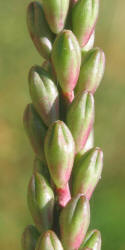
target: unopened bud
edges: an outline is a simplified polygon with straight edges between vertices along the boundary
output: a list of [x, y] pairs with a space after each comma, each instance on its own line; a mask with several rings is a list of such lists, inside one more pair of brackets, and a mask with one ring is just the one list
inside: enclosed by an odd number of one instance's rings
[[43, 69], [39, 66], [33, 66], [30, 71], [29, 76], [29, 85], [30, 93], [32, 100], [34, 106], [44, 122], [48, 127], [51, 123], [59, 118], [59, 94], [56, 86], [52, 79], [50, 77], [49, 73], [48, 73]]
[[101, 49], [97, 48], [93, 48], [95, 49], [90, 50], [86, 55], [81, 66], [79, 77], [76, 87], [75, 91], [76, 93], [80, 93], [81, 91], [86, 90], [90, 91], [94, 94], [100, 83], [102, 79], [104, 73], [105, 63], [105, 57], [104, 53]]
[[51, 176], [53, 181], [58, 188], [64, 188], [65, 186], [68, 182], [70, 177], [73, 165], [74, 159], [75, 146], [74, 141], [72, 135], [70, 131], [63, 121], [59, 121], [54, 122], [49, 128], [45, 139], [45, 152], [46, 158]]
[[44, 13], [42, 7], [42, 6], [39, 2], [35, 1], [29, 4], [27, 11], [27, 23], [29, 31], [31, 37], [33, 42], [41, 56], [42, 56], [47, 59], [49, 58], [52, 48], [53, 36], [45, 19]]
[[96, 23], [98, 15], [99, 5], [99, 0], [79, 0], [74, 6], [72, 10], [72, 29], [78, 40], [81, 47], [84, 47], [87, 43], [89, 40], [89, 39], [95, 28]]
[[24, 112], [23, 120], [25, 129], [31, 144], [34, 151], [38, 158], [43, 162], [44, 161], [45, 163], [44, 148], [44, 140], [46, 133], [47, 129], [43, 123], [40, 117], [37, 113], [32, 104], [28, 104]]
[[84, 194], [89, 200], [95, 188], [101, 177], [101, 175], [103, 164], [103, 153], [101, 149], [99, 148], [93, 148], [86, 152], [78, 161], [73, 170], [72, 177], [72, 185], [73, 195], [80, 194]]
[[101, 250], [101, 235], [99, 231], [95, 229], [96, 230], [93, 230], [87, 233], [85, 240], [84, 240], [79, 249], [80, 250], [92, 249], [93, 250]]
[[29, 183], [28, 192], [28, 205], [32, 216], [36, 226], [39, 232], [44, 233], [46, 230], [51, 229], [53, 221], [53, 217], [54, 199], [54, 195], [52, 190], [48, 183], [44, 177], [38, 173], [35, 173], [32, 177]]
[[69, 97], [69, 99], [71, 99], [73, 95], [72, 93], [74, 88], [75, 88], [78, 78], [80, 69], [81, 61], [81, 53], [79, 45], [77, 40], [72, 31], [68, 30], [63, 30], [57, 37], [54, 43], [52, 53], [52, 62], [60, 85], [65, 96]]
[[87, 232], [90, 221], [90, 209], [88, 200], [84, 197], [86, 196], [79, 196], [79, 195], [74, 198], [73, 197], [64, 209], [63, 207], [63, 209], [60, 216], [60, 223], [61, 237], [63, 245], [65, 250], [71, 250], [78, 249], [80, 246]]
[[49, 231], [45, 232], [45, 234], [39, 238], [39, 240], [37, 244], [37, 246], [35, 250], [63, 250], [63, 247], [60, 241], [56, 235], [53, 231], [47, 230]]
[[69, 0], [42, 0], [42, 3], [43, 7], [47, 22], [48, 22], [49, 26], [53, 33], [57, 33], [56, 34], [63, 30], [65, 23], [66, 18], [67, 16], [69, 5]]
[[70, 129], [74, 139], [76, 147], [76, 153], [83, 149], [84, 145], [85, 145], [91, 131], [94, 121], [94, 99], [92, 94], [88, 92], [85, 91], [77, 95], [74, 100], [71, 104], [67, 112], [67, 117], [66, 121], [69, 128]]

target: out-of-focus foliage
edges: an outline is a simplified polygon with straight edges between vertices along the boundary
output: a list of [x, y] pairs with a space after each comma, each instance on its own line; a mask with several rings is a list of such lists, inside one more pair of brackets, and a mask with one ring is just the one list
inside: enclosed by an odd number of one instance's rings
[[[33, 164], [33, 154], [23, 128], [22, 117], [25, 106], [30, 100], [28, 89], [27, 75], [30, 67], [35, 64], [41, 64], [42, 60], [32, 43], [29, 36], [26, 25], [26, 7], [29, 1], [22, 0], [20, 1], [12, 0], [10, 1], [0, 1], [0, 167], [0, 249], [5, 250], [10, 248], [14, 250], [21, 249], [20, 238], [25, 226], [32, 223], [32, 220], [27, 207], [26, 201], [27, 187], [32, 170]], [[116, 249], [121, 250], [125, 250], [125, 236], [124, 238], [125, 224], [124, 214], [125, 208], [125, 108], [125, 49], [125, 34], [124, 29], [125, 17], [124, 13], [125, 7], [125, 1], [111, 0], [109, 1], [101, 1], [100, 14], [96, 30], [96, 46], [102, 47], [106, 54], [106, 70], [104, 78], [99, 89], [96, 94], [96, 109], [95, 138], [96, 146], [100, 146], [104, 151], [105, 158], [102, 179], [95, 192], [91, 202], [91, 228], [98, 228], [102, 233], [102, 250], [112, 250]]]

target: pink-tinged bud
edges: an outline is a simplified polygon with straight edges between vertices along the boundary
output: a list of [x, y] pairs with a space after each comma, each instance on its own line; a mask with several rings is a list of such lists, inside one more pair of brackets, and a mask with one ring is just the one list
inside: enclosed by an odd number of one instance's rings
[[57, 187], [58, 188], [65, 188], [69, 180], [71, 173], [73, 165], [74, 160], [75, 146], [74, 141], [72, 135], [70, 131], [63, 121], [59, 121], [54, 122], [49, 128], [45, 139], [45, 154], [48, 165], [49, 170], [53, 181]]
[[25, 229], [23, 233], [21, 241], [22, 247], [23, 250], [35, 250], [36, 244], [38, 240], [39, 236], [39, 234], [35, 227], [36, 226], [30, 225], [28, 225]]
[[103, 164], [103, 153], [101, 149], [99, 148], [93, 148], [86, 152], [78, 161], [73, 170], [72, 177], [72, 186], [73, 196], [75, 196], [77, 194], [83, 194], [88, 198], [86, 199], [90, 199], [95, 188], [101, 177], [101, 175]]
[[93, 230], [87, 233], [86, 237], [79, 249], [80, 250], [92, 249], [93, 250], [101, 250], [101, 235], [99, 231], [95, 229], [96, 230]]
[[51, 229], [53, 221], [53, 217], [54, 199], [54, 195], [52, 190], [45, 178], [40, 174], [39, 173], [35, 173], [30, 180], [28, 188], [28, 206], [35, 224], [39, 232], [44, 233], [46, 230]]
[[92, 94], [86, 91], [77, 95], [74, 100], [71, 104], [67, 112], [67, 117], [66, 121], [69, 128], [70, 129], [74, 139], [76, 147], [76, 153], [77, 153], [81, 150], [82, 150], [85, 145], [90, 133], [93, 126], [94, 120], [94, 99]]
[[53, 34], [52, 34], [46, 21], [45, 18], [42, 6], [39, 2], [35, 1], [34, 1], [30, 3], [27, 10], [27, 23], [30, 35], [33, 42], [40, 55], [47, 59], [50, 57], [50, 54], [52, 50]]
[[81, 195], [82, 196], [79, 195], [74, 198], [73, 197], [64, 209], [63, 207], [63, 209], [60, 216], [60, 225], [61, 237], [63, 245], [65, 250], [71, 250], [78, 249], [80, 246], [87, 232], [90, 221], [90, 210], [89, 203], [85, 196]]
[[96, 23], [98, 15], [99, 5], [99, 0], [79, 0], [74, 6], [72, 10], [72, 30], [76, 36], [78, 40], [81, 47], [84, 47], [87, 43], [89, 40], [89, 39], [95, 28]]
[[59, 95], [58, 90], [55, 84], [51, 78], [50, 77], [49, 73], [48, 73], [43, 69], [39, 66], [33, 66], [30, 71], [29, 74], [29, 87], [30, 93], [32, 100], [34, 106], [37, 111], [46, 125], [48, 126], [54, 121], [58, 119], [59, 119]]
[[101, 49], [97, 48], [93, 48], [95, 49], [90, 50], [86, 55], [81, 66], [79, 77], [75, 91], [75, 93], [79, 93], [84, 90], [86, 90], [90, 91], [94, 94], [100, 83], [102, 79], [104, 73], [105, 65], [105, 57], [104, 53]]
[[48, 22], [49, 26], [53, 33], [57, 33], [56, 34], [63, 30], [65, 23], [68, 11], [69, 5], [69, 0], [41, 0], [42, 2], [42, 4], [46, 18], [47, 22]]
[[28, 104], [24, 112], [23, 120], [24, 126], [25, 129], [29, 139], [32, 147], [35, 153], [39, 159], [43, 162], [45, 162], [44, 149], [44, 140], [46, 133], [47, 129], [43, 123], [40, 117], [35, 110], [32, 104]]
[[63, 250], [63, 247], [60, 241], [56, 235], [53, 231], [47, 230], [49, 231], [45, 232], [45, 234], [39, 238], [39, 240], [37, 244], [37, 246], [35, 250]]
[[37, 173], [35, 172], [39, 173], [44, 177], [46, 178], [44, 179], [48, 179], [47, 180], [50, 184], [50, 176], [48, 168], [46, 163], [44, 163], [39, 159], [36, 157], [35, 156], [33, 167], [33, 174]]
[[79, 45], [77, 40], [72, 31], [68, 30], [63, 30], [57, 37], [54, 43], [52, 53], [52, 61], [57, 77], [58, 80], [63, 92], [67, 98], [72, 99], [73, 97], [73, 89], [75, 88], [79, 75], [80, 68], [81, 62], [81, 53]]

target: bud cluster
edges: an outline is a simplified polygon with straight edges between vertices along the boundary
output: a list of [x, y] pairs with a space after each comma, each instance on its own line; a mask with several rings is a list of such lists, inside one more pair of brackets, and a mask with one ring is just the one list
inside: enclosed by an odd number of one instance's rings
[[34, 44], [40, 55], [45, 59], [42, 65], [33, 65], [29, 72], [29, 91], [31, 98], [31, 103], [26, 106], [23, 119], [25, 129], [34, 152], [35, 157], [32, 176], [29, 181], [27, 199], [30, 212], [33, 219], [34, 225], [30, 225], [25, 228], [22, 238], [22, 250], [28, 250], [101, 250], [101, 237], [100, 233], [97, 229], [88, 232], [90, 221], [90, 208], [89, 201], [101, 176], [103, 164], [103, 151], [98, 147], [94, 147], [93, 142], [94, 133], [93, 131], [95, 110], [94, 105], [94, 94], [100, 83], [103, 76], [105, 64], [105, 57], [103, 51], [98, 48], [93, 48], [95, 33], [95, 27], [98, 16], [99, 4], [99, 0], [41, 0], [41, 2], [33, 1], [29, 4], [27, 11], [27, 22], [29, 33]]

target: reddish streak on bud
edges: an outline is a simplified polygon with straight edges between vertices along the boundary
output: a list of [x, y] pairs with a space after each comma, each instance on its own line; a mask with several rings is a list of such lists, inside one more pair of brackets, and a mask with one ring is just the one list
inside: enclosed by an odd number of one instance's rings
[[69, 185], [67, 182], [67, 185], [63, 188], [57, 188], [57, 191], [56, 189], [58, 196], [59, 204], [61, 207], [65, 207], [71, 198], [70, 189], [69, 190]]

